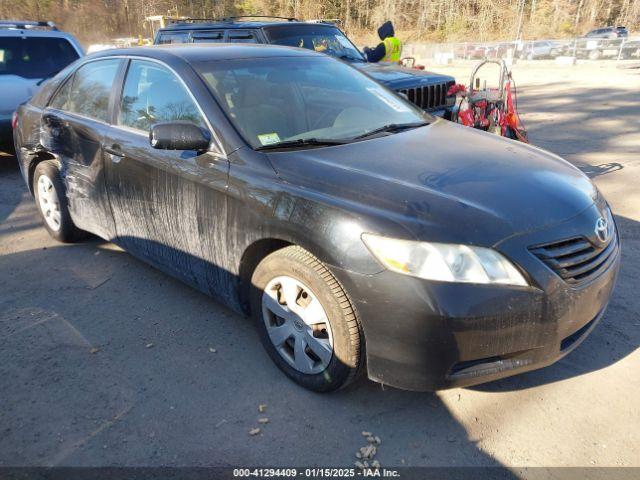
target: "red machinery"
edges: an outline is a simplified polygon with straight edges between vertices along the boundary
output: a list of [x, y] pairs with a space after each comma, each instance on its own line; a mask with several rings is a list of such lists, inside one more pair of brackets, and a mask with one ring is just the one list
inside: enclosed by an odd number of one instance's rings
[[[470, 78], [469, 89], [460, 84], [451, 85], [447, 95], [456, 95], [456, 103], [457, 107], [452, 114], [452, 120], [467, 126], [495, 133], [502, 136], [528, 143], [526, 131], [517, 111], [517, 96], [515, 83], [509, 70], [504, 60], [489, 60], [485, 59], [474, 68]], [[499, 86], [495, 88], [487, 88], [485, 84], [481, 89], [480, 80], [477, 76], [479, 69], [488, 64], [497, 64], [500, 68]]]
[[417, 64], [416, 61], [415, 57], [405, 57], [400, 60], [399, 64], [404, 67], [419, 70], [424, 70], [426, 66]]

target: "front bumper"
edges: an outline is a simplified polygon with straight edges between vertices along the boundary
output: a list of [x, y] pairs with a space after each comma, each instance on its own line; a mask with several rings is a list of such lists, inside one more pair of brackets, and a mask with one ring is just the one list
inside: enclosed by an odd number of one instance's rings
[[[620, 256], [619, 242], [609, 267], [587, 283], [577, 286], [567, 284], [528, 250], [530, 245], [571, 235], [585, 219], [578, 218], [553, 229], [511, 238], [496, 247], [526, 270], [532, 287], [517, 287], [433, 282], [385, 271], [375, 275], [362, 275], [339, 269], [334, 269], [336, 275], [346, 288], [356, 305], [365, 333], [368, 377], [383, 384], [410, 390], [433, 390], [477, 384], [547, 366], [561, 358], [579, 345], [600, 320], [611, 296], [619, 268]], [[591, 216], [588, 212], [583, 215], [591, 226]]]

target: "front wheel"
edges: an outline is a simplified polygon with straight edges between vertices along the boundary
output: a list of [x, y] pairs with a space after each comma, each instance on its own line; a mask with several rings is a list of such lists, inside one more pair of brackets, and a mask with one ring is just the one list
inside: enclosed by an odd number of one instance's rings
[[283, 372], [301, 386], [314, 391], [327, 392], [346, 386], [357, 377], [364, 359], [364, 340], [356, 314], [351, 302], [343, 288], [325, 265], [307, 251], [297, 246], [290, 246], [272, 253], [260, 262], [252, 277], [251, 294], [251, 310], [258, 327], [262, 342], [270, 357]]

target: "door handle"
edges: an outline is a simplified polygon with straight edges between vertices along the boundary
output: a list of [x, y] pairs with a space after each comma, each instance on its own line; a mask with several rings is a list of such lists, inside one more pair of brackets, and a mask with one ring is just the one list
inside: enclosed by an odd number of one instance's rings
[[112, 162], [115, 163], [119, 163], [125, 156], [125, 155], [122, 151], [119, 146], [114, 144], [110, 147], [106, 147], [105, 146], [104, 151]]

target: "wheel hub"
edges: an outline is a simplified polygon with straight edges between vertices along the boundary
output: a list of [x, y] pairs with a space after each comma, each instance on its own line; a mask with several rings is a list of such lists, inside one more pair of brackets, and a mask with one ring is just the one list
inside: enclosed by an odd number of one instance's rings
[[264, 290], [262, 298], [262, 308], [263, 318], [270, 340], [282, 358], [295, 369], [304, 374], [318, 374], [325, 370], [329, 364], [333, 355], [333, 338], [328, 318], [324, 309], [317, 297], [304, 283], [292, 277], [286, 276], [280, 276], [271, 280]]
[[60, 204], [57, 192], [53, 183], [50, 178], [45, 175], [41, 175], [38, 180], [38, 202], [40, 210], [46, 223], [52, 230], [57, 231], [61, 228], [61, 217]]

